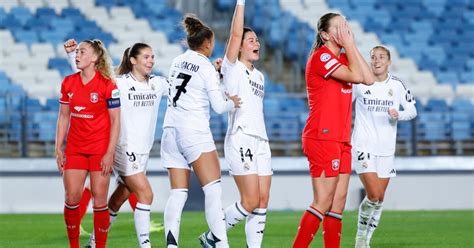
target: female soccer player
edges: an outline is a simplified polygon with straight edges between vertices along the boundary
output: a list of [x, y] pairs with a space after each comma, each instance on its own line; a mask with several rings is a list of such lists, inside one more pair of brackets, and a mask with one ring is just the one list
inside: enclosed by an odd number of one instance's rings
[[229, 247], [226, 232], [224, 214], [221, 201], [220, 166], [209, 123], [210, 115], [209, 102], [215, 112], [221, 114], [240, 106], [240, 99], [236, 96], [229, 96], [230, 101], [224, 100], [219, 87], [219, 75], [209, 59], [214, 47], [214, 32], [196, 17], [187, 14], [184, 18], [183, 25], [186, 30], [189, 50], [174, 59], [170, 70], [169, 85], [168, 107], [166, 112], [161, 147], [161, 156], [163, 164], [168, 170], [171, 187], [171, 192], [164, 213], [165, 235], [167, 247], [177, 247], [178, 243], [180, 218], [187, 196], [189, 185], [190, 169], [192, 167], [203, 189], [205, 197], [205, 213], [207, 222], [216, 247]]
[[[109, 182], [120, 125], [120, 104], [119, 91], [112, 79], [113, 75], [107, 52], [101, 41], [97, 40], [85, 40], [79, 44], [77, 51], [76, 65], [80, 72], [68, 76], [63, 80], [61, 88], [60, 108], [57, 125], [56, 136], [56, 149], [58, 170], [63, 174], [65, 193], [65, 202], [64, 215], [70, 246], [76, 248], [80, 247], [79, 236], [80, 214], [79, 203], [87, 174], [90, 173], [91, 188], [94, 199], [94, 227], [97, 247], [101, 248], [106, 246], [109, 223], [109, 211], [107, 205], [107, 198]], [[67, 131], [67, 142], [64, 154], [63, 152], [63, 144]]]
[[[240, 95], [244, 104], [239, 108], [229, 112], [229, 124], [225, 140], [225, 157], [230, 166], [230, 172], [236, 183], [240, 193], [240, 200], [229, 206], [225, 209], [226, 226], [229, 230], [245, 218], [246, 220], [245, 228], [247, 247], [252, 248], [261, 247], [265, 225], [272, 171], [271, 164], [271, 154], [267, 135], [265, 127], [263, 110], [264, 82], [263, 74], [253, 66], [253, 62], [259, 59], [260, 44], [256, 35], [250, 28], [244, 28], [244, 0], [238, 0], [233, 18], [229, 41], [221, 69], [227, 92], [232, 95]], [[206, 235], [201, 235], [201, 241], [208, 244]]]
[[[122, 106], [121, 115], [121, 126], [119, 140], [115, 150], [114, 170], [118, 174], [117, 187], [109, 200], [111, 224], [115, 221], [119, 209], [132, 191], [136, 196], [138, 201], [134, 213], [135, 226], [139, 247], [151, 247], [149, 235], [150, 229], [150, 209], [153, 197], [153, 193], [145, 173], [148, 161], [149, 153], [154, 142], [154, 135], [161, 97], [167, 93], [168, 84], [166, 78], [151, 75], [154, 63], [154, 57], [152, 49], [149, 45], [142, 43], [136, 43], [124, 51], [123, 58], [117, 70], [117, 86], [120, 91], [120, 98]], [[93, 246], [94, 237], [92, 236], [89, 244]]]
[[[396, 143], [397, 121], [406, 121], [415, 118], [417, 114], [415, 106], [415, 101], [409, 90], [401, 80], [390, 74], [388, 70], [391, 63], [390, 51], [382, 46], [376, 46], [371, 51], [371, 67], [377, 81], [372, 86], [358, 85], [354, 87], [353, 98], [355, 102], [356, 115], [354, 129], [352, 137], [352, 163], [364, 186], [367, 195], [359, 205], [358, 228], [356, 238], [356, 247], [370, 247], [370, 240], [380, 220], [385, 193], [391, 177], [396, 177], [396, 170], [394, 166], [394, 156]], [[400, 105], [404, 108], [400, 111]]]
[[[351, 148], [350, 141], [352, 106], [352, 83], [372, 84], [375, 78], [355, 45], [353, 34], [344, 17], [334, 13], [329, 13], [322, 16], [318, 23], [318, 32], [306, 69], [306, 77], [308, 97], [310, 111], [302, 137], [303, 151], [307, 157], [310, 164], [310, 174], [312, 178], [313, 192], [313, 202], [303, 215], [293, 244], [294, 248], [308, 247], [322, 220], [325, 247], [339, 247], [342, 224], [342, 212], [344, 208], [351, 169]], [[344, 47], [345, 53], [340, 51]]]

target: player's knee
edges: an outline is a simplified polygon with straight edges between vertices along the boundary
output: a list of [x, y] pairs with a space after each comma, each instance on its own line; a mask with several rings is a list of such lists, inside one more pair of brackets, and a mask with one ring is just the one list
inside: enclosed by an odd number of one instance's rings
[[152, 191], [151, 190], [147, 190], [142, 192], [136, 193], [138, 201], [138, 202], [146, 204], [151, 204], [153, 200], [153, 196], [154, 196]]
[[269, 193], [261, 193], [260, 196], [259, 202], [259, 206], [257, 207], [262, 208], [266, 208], [268, 207], [269, 197]]
[[247, 197], [243, 197], [242, 200], [242, 206], [249, 212], [250, 212], [259, 207], [259, 196], [251, 196]]
[[74, 204], [80, 202], [81, 198], [81, 192], [77, 192], [67, 191], [66, 189], [65, 196], [65, 202], [70, 204]]

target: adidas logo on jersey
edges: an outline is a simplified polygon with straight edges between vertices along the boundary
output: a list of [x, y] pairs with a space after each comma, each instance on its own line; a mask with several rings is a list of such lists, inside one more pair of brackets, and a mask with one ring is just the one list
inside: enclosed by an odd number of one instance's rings
[[363, 94], [368, 95], [370, 95], [371, 94], [370, 90], [368, 90]]
[[129, 90], [132, 91], [136, 91], [133, 85]]
[[394, 169], [392, 169], [389, 174], [395, 174], [396, 172], [396, 170]]

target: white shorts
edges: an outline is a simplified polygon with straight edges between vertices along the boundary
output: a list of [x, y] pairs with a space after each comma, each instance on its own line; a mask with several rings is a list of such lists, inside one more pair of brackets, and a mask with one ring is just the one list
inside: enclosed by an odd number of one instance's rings
[[211, 131], [205, 132], [187, 129], [165, 128], [163, 131], [161, 142], [161, 158], [163, 166], [168, 169], [170, 168], [191, 169], [191, 163], [197, 160], [202, 153], [210, 152], [216, 150], [216, 148]]
[[357, 174], [370, 173], [374, 173], [376, 172], [379, 178], [390, 178], [396, 176], [396, 170], [394, 166], [394, 155], [388, 156], [379, 156], [375, 155], [365, 152], [357, 151], [353, 148], [352, 161], [352, 166]]
[[236, 133], [230, 135], [226, 135], [224, 147], [225, 158], [229, 166], [229, 174], [238, 176], [243, 175], [257, 174], [259, 176], [268, 176], [274, 174], [271, 165], [271, 153], [269, 143], [268, 141], [255, 136], [245, 134], [241, 129], [238, 129]]
[[129, 176], [134, 175], [141, 172], [145, 173], [146, 172], [149, 156], [149, 154], [138, 154], [134, 152], [121, 148], [116, 148], [114, 159], [114, 165], [113, 167], [114, 171], [118, 177], [123, 176]]

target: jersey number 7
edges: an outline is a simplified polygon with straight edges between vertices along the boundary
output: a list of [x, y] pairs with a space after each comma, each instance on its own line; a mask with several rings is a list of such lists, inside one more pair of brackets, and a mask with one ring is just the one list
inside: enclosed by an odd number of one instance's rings
[[182, 85], [176, 86], [177, 91], [175, 96], [173, 98], [173, 107], [176, 107], [177, 105], [176, 103], [182, 93], [186, 93], [187, 92], [185, 88], [190, 80], [192, 76], [187, 74], [181, 73], [180, 72], [176, 78], [179, 79], [183, 79], [183, 80], [181, 84]]

